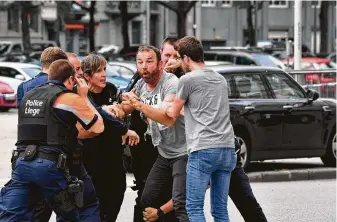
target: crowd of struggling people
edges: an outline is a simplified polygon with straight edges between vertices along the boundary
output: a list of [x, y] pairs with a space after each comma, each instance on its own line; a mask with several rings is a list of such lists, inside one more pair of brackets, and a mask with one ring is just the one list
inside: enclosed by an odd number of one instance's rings
[[[267, 220], [253, 193], [247, 176], [241, 166], [240, 159], [236, 154], [241, 146], [236, 142], [230, 118], [227, 84], [225, 78], [218, 73], [205, 67], [202, 43], [192, 35], [180, 39], [168, 37], [163, 41], [160, 49], [149, 45], [140, 46], [136, 56], [137, 72], [124, 92], [120, 93], [116, 86], [106, 81], [106, 60], [101, 55], [89, 54], [81, 62], [75, 53], [66, 53], [57, 47], [50, 47], [44, 50], [41, 56], [42, 72], [34, 78], [21, 84], [17, 90], [18, 108], [18, 127], [16, 147], [11, 158], [12, 168], [11, 178], [1, 191], [0, 206], [0, 221], [49, 221], [53, 210], [57, 216], [57, 221], [116, 221], [123, 201], [126, 188], [126, 177], [122, 156], [124, 143], [130, 145], [135, 185], [132, 189], [137, 191], [137, 197], [135, 201], [133, 221], [185, 221], [200, 222], [205, 221], [204, 210], [204, 201], [206, 190], [210, 187], [211, 213], [215, 221], [229, 221], [227, 206], [228, 195], [232, 200], [245, 221], [263, 222]], [[128, 122], [123, 120], [130, 114], [132, 119]]]

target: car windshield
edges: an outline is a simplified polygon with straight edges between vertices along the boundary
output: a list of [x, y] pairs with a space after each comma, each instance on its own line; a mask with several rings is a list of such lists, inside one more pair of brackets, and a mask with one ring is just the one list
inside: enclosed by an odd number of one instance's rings
[[11, 44], [7, 44], [4, 43], [0, 44], [0, 56], [5, 54], [7, 51], [10, 45]]
[[32, 78], [39, 74], [41, 71], [41, 69], [33, 67], [25, 67], [27, 68], [22, 68], [22, 69], [28, 76]]
[[255, 60], [263, 66], [269, 66], [278, 68], [285, 69], [285, 65], [279, 60], [275, 58], [272, 56], [265, 54], [255, 53], [250, 54], [252, 55]]

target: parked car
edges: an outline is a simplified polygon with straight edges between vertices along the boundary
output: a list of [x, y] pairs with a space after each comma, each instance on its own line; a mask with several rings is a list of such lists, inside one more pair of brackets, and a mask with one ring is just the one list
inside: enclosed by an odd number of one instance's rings
[[40, 66], [32, 64], [25, 63], [5, 62], [0, 62], [0, 76], [1, 76], [18, 79], [18, 80], [25, 81], [30, 79], [34, 77], [41, 72], [41, 70]]
[[205, 50], [204, 55], [205, 60], [227, 61], [237, 65], [259, 66], [267, 66], [279, 68], [284, 69], [286, 69], [286, 66], [279, 60], [268, 54], [264, 53], [255, 52], [233, 51], [206, 51]]
[[[22, 42], [23, 41], [0, 41], [0, 57], [3, 56], [5, 56], [11, 54], [19, 54], [24, 52], [24, 48]], [[42, 51], [46, 48], [48, 47], [52, 47], [57, 46], [56, 42], [52, 41], [42, 40], [32, 40], [31, 43], [32, 51]]]
[[240, 155], [243, 161], [243, 166], [247, 167], [250, 161], [261, 161], [271, 159], [298, 158], [311, 157], [320, 157], [326, 166], [336, 166], [336, 100], [330, 99], [319, 99], [318, 92], [311, 90], [305, 90], [288, 74], [284, 71], [280, 69], [270, 67], [246, 66], [213, 66], [212, 69], [218, 72], [225, 77], [228, 83], [228, 92], [230, 104], [230, 110], [231, 120], [235, 134], [239, 139], [241, 146], [241, 150]]
[[[301, 63], [301, 69], [304, 70], [331, 70], [332, 72], [328, 74], [324, 74], [324, 75], [317, 73], [318, 74], [313, 73], [307, 74], [305, 75], [305, 79], [307, 83], [316, 84], [320, 83], [318, 84], [331, 83], [336, 82], [336, 73], [335, 75], [336, 68], [331, 62], [330, 60], [325, 58], [310, 57], [308, 58], [302, 58]], [[293, 67], [293, 58], [292, 58], [288, 60], [286, 59], [281, 60], [283, 63], [288, 64], [288, 62], [290, 67]]]
[[108, 63], [123, 77], [129, 80], [131, 79], [133, 75], [137, 72], [137, 67], [135, 62], [127, 61], [112, 61]]
[[17, 91], [18, 85], [22, 82], [19, 80], [7, 77], [4, 77], [0, 76], [0, 112], [4, 112], [7, 111], [11, 108], [15, 108], [17, 105]]

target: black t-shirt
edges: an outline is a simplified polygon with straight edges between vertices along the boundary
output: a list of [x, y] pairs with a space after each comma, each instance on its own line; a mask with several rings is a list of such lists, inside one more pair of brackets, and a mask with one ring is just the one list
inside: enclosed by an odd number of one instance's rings
[[[117, 129], [107, 126], [112, 125], [105, 122], [107, 121], [104, 117], [103, 120], [105, 127], [104, 131], [99, 135], [93, 138], [83, 140], [84, 146], [85, 148], [83, 153], [84, 157], [85, 166], [90, 174], [94, 173], [93, 172], [93, 168], [96, 168], [101, 165], [104, 164], [104, 160], [109, 159], [115, 164], [122, 166], [122, 155], [123, 151], [122, 142], [121, 136]], [[111, 83], [107, 82], [106, 87], [99, 93], [88, 92], [88, 96], [93, 100], [93, 102], [99, 106], [106, 105], [110, 105], [117, 101], [117, 96], [118, 90], [116, 86]]]
[[111, 105], [112, 104], [118, 100], [118, 91], [119, 91], [116, 86], [111, 83], [107, 82], [106, 85], [106, 87], [99, 93], [88, 92], [88, 96], [91, 97], [95, 104], [96, 104], [99, 106], [107, 105]]

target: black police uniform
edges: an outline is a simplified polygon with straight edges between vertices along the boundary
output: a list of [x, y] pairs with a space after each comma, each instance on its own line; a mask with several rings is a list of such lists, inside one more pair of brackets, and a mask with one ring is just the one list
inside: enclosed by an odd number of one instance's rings
[[[71, 177], [69, 173], [69, 168], [72, 164], [66, 159], [77, 145], [77, 139], [76, 118], [72, 118], [73, 121], [65, 122], [60, 119], [54, 111], [53, 105], [57, 97], [62, 94], [71, 92], [65, 88], [63, 84], [56, 81], [46, 84], [29, 91], [24, 97], [19, 109], [17, 150], [15, 151], [12, 177], [9, 183], [2, 188], [0, 202], [0, 221], [31, 221], [31, 215], [29, 212], [41, 198], [41, 192], [46, 201], [58, 216], [60, 220], [64, 220], [79, 221], [81, 216], [82, 221], [99, 221], [98, 202], [93, 187], [92, 183], [89, 177], [84, 177], [80, 180]], [[83, 196], [91, 197], [83, 201]], [[80, 211], [78, 207], [82, 207]]]
[[[123, 149], [121, 136], [125, 134], [128, 130], [126, 126], [117, 128], [115, 124], [111, 124], [111, 120], [106, 118], [104, 115], [103, 118], [105, 128], [104, 132], [95, 138], [83, 140], [84, 148], [83, 156], [85, 167], [92, 178], [100, 204], [100, 208], [102, 221], [116, 221], [121, 206], [123, 201], [126, 188], [126, 175], [122, 159]], [[88, 92], [89, 99], [98, 106], [109, 105], [113, 104], [117, 99], [118, 89], [108, 81], [106, 87], [99, 93]]]

